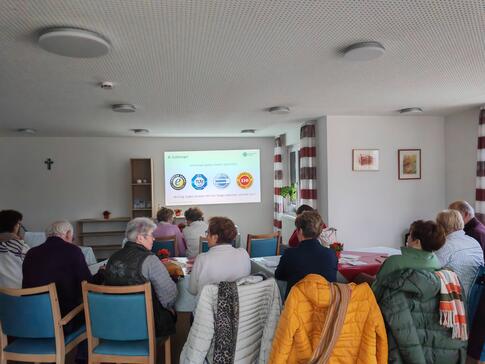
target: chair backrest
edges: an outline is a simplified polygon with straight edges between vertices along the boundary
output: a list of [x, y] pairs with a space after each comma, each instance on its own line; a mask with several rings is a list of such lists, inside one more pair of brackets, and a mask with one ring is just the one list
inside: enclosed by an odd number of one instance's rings
[[209, 249], [207, 238], [208, 237], [203, 237], [202, 235], [199, 239], [199, 253], [207, 252]]
[[176, 236], [174, 235], [172, 236], [158, 237], [154, 242], [152, 247], [152, 251], [155, 255], [161, 249], [165, 249], [169, 250], [170, 254], [171, 257], [175, 257], [175, 252], [176, 252], [175, 248]]
[[8, 289], [4, 288], [0, 289], [0, 322], [1, 334], [22, 338], [54, 338], [60, 331], [60, 312], [55, 285], [56, 284], [52, 283], [48, 285], [26, 289]]
[[247, 241], [247, 250], [250, 257], [259, 257], [279, 255], [279, 251], [280, 247], [281, 237], [279, 232], [275, 232], [270, 234], [257, 234], [259, 235], [248, 234]]
[[151, 292], [151, 287], [149, 282], [141, 285], [129, 286], [103, 286], [91, 284], [83, 282], [82, 286], [86, 320], [86, 328], [88, 339], [93, 338], [122, 341], [135, 340], [142, 340], [149, 339], [154, 337], [154, 327], [153, 310]]

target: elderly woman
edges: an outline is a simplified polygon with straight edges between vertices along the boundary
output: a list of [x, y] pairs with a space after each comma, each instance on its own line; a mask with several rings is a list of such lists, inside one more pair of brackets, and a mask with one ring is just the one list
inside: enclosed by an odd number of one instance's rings
[[204, 222], [203, 213], [199, 208], [195, 207], [196, 208], [190, 208], [184, 212], [186, 221], [188, 225], [184, 228], [183, 233], [187, 247], [186, 253], [187, 257], [191, 258], [197, 256], [199, 253], [200, 236], [205, 236], [208, 228], [208, 223]]
[[169, 236], [176, 236], [175, 249], [175, 256], [185, 256], [186, 252], [186, 244], [183, 235], [180, 230], [177, 226], [173, 224], [174, 212], [173, 210], [165, 207], [162, 207], [157, 213], [157, 218], [158, 224], [156, 228], [153, 233], [155, 238], [156, 239]]
[[206, 284], [218, 283], [222, 281], [235, 281], [250, 274], [251, 265], [249, 255], [245, 249], [232, 247], [232, 242], [235, 238], [237, 234], [237, 230], [234, 224], [229, 218], [223, 217], [214, 217], [209, 220], [207, 236], [208, 243], [210, 250], [197, 256], [190, 276], [189, 291], [194, 295], [198, 295]]
[[177, 293], [177, 289], [175, 284], [170, 277], [165, 267], [151, 251], [154, 239], [153, 233], [156, 226], [149, 218], [136, 218], [127, 223], [126, 234], [127, 241], [123, 248], [111, 256], [107, 264], [105, 271], [105, 284], [117, 286], [142, 284], [149, 281], [154, 291], [152, 295], [156, 330], [157, 337], [174, 334], [175, 330], [175, 322], [176, 318], [174, 308]]
[[437, 224], [433, 221], [429, 221], [417, 220], [412, 223], [410, 227], [406, 247], [401, 247], [401, 255], [395, 255], [388, 257], [381, 267], [372, 286], [373, 290], [377, 293], [380, 289], [381, 282], [392, 272], [399, 270], [410, 268], [410, 269], [437, 270], [441, 269], [442, 265], [433, 251], [440, 249], [443, 245], [445, 241], [445, 235], [442, 227]]
[[453, 270], [458, 276], [463, 288], [463, 296], [467, 297], [479, 267], [484, 263], [483, 254], [480, 244], [473, 238], [465, 235], [464, 229], [464, 222], [461, 214], [456, 210], [444, 210], [437, 215], [437, 223], [444, 229], [446, 236], [446, 242], [440, 249], [435, 252], [442, 265]]

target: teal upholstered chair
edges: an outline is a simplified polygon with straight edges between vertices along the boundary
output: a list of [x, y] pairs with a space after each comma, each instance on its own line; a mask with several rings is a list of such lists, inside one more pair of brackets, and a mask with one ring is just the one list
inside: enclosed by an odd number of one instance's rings
[[[151, 286], [149, 282], [141, 285], [127, 286], [101, 286], [83, 282], [82, 286], [86, 320], [86, 329], [88, 341], [88, 364], [99, 363], [135, 363], [154, 364], [156, 360], [156, 343]], [[170, 336], [165, 340], [165, 363], [171, 363]]]
[[[65, 355], [73, 349], [81, 342], [87, 338], [84, 325], [74, 332], [65, 336], [62, 328], [78, 314], [84, 309], [82, 303], [62, 318], [61, 317], [55, 283], [49, 285], [26, 289], [0, 289], [0, 333], [1, 363], [5, 364], [8, 360], [24, 362], [54, 362], [60, 364], [65, 363]], [[7, 342], [7, 335], [11, 338], [10, 343]]]
[[170, 254], [170, 257], [175, 257], [176, 255], [175, 242], [176, 244], [176, 237], [175, 235], [173, 236], [157, 237], [154, 242], [152, 247], [152, 251], [155, 255], [161, 249], [165, 249], [169, 250]]
[[199, 253], [203, 253], [208, 251], [209, 249], [207, 238], [208, 237], [202, 237], [202, 235], [199, 239]]
[[268, 234], [262, 234], [256, 235], [248, 234], [247, 241], [247, 251], [251, 258], [256, 257], [272, 256], [279, 255], [281, 237], [279, 232]]

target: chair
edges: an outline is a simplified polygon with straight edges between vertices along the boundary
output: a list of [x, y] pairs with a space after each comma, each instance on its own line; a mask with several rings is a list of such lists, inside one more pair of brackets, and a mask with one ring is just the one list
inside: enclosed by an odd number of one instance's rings
[[[73, 318], [83, 310], [83, 305], [81, 304], [68, 313], [65, 317], [61, 318], [55, 282], [48, 285], [26, 289], [10, 289], [4, 288], [0, 289], [0, 331], [1, 363], [6, 364], [8, 360], [23, 362], [54, 362], [60, 364], [65, 363], [65, 355], [86, 339], [85, 325], [68, 335], [64, 335], [63, 326], [70, 322]], [[16, 339], [8, 344], [7, 335]]]
[[270, 234], [262, 234], [256, 235], [248, 234], [247, 241], [247, 251], [251, 258], [255, 257], [259, 257], [279, 255], [280, 246], [281, 242], [281, 237], [279, 232], [275, 232]]
[[152, 248], [152, 252], [156, 254], [161, 249], [165, 249], [169, 250], [171, 258], [176, 256], [175, 242], [176, 244], [176, 236], [174, 235], [172, 236], [158, 237], [154, 242]]
[[207, 252], [209, 249], [207, 238], [208, 237], [201, 236], [199, 239], [199, 254], [202, 253]]
[[[149, 282], [141, 285], [127, 286], [103, 286], [91, 284], [84, 281], [82, 284], [83, 298], [85, 306], [86, 328], [88, 343], [88, 363], [135, 363], [154, 364], [156, 360], [156, 346], [155, 327], [153, 311], [151, 286]], [[165, 341], [165, 363], [171, 363], [170, 336]]]

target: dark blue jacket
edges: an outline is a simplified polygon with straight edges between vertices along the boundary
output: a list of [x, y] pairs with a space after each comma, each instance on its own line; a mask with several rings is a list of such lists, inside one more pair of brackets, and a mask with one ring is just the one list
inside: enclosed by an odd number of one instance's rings
[[309, 274], [317, 274], [323, 276], [328, 282], [335, 282], [336, 280], [338, 265], [338, 261], [334, 250], [322, 246], [317, 239], [302, 240], [297, 248], [289, 248], [285, 251], [275, 272], [275, 278], [280, 280], [287, 281], [287, 288], [285, 297], [290, 293], [292, 286]]

